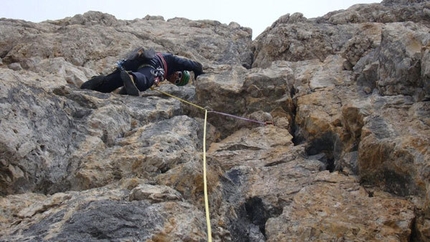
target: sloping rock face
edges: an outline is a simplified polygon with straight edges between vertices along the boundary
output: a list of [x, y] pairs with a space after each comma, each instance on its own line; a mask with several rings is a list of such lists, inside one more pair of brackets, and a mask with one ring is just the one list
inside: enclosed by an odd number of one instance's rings
[[212, 235], [214, 241], [430, 241], [430, 4], [425, 1], [390, 0], [380, 4], [358, 5], [314, 19], [306, 19], [299, 13], [283, 16], [252, 42], [251, 30], [234, 23], [227, 25], [214, 21], [194, 21], [178, 18], [165, 21], [162, 17], [149, 16], [131, 21], [118, 20], [109, 14], [91, 12], [60, 20], [37, 23], [6, 19], [0, 19], [0, 106], [0, 241], [207, 241], [203, 190], [204, 111], [151, 89], [139, 97], [125, 96], [114, 93], [107, 94], [78, 89], [80, 85], [93, 75], [110, 72], [116, 61], [125, 57], [130, 50], [140, 46], [173, 53], [202, 62], [206, 73], [187, 86], [160, 85], [159, 89], [212, 111], [222, 112], [236, 117], [209, 112], [206, 134], [207, 177]]

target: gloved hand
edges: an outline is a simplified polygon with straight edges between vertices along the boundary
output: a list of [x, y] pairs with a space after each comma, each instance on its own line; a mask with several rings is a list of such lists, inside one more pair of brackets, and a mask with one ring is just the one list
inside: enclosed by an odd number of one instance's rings
[[201, 72], [199, 71], [195, 71], [194, 73], [194, 77], [196, 80], [198, 76], [204, 74], [205, 74], [202, 70]]
[[195, 62], [197, 69], [196, 67], [193, 71], [194, 73], [194, 77], [196, 80], [198, 76], [206, 73], [203, 72], [203, 67], [201, 63], [197, 62]]

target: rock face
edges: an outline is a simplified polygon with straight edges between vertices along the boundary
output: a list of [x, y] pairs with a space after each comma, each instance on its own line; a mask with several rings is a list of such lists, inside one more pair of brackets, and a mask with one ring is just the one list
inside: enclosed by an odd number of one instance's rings
[[203, 190], [203, 156], [204, 111], [153, 90], [146, 91], [140, 97], [124, 96], [114, 93], [107, 94], [78, 89], [80, 85], [93, 75], [110, 72], [116, 61], [125, 57], [130, 50], [140, 46], [169, 52], [199, 61], [204, 65], [205, 73], [186, 87], [163, 84], [159, 89], [208, 109], [253, 120], [257, 123], [209, 112], [206, 135], [208, 187], [212, 236], [215, 241], [430, 241], [430, 4], [426, 1], [387, 0], [379, 4], [357, 5], [313, 19], [306, 19], [299, 13], [282, 16], [252, 42], [252, 30], [231, 22], [228, 26], [215, 21], [192, 21], [181, 18], [166, 20], [152, 16], [130, 21], [118, 20], [109, 14], [91, 12], [60, 20], [37, 23], [0, 18], [0, 107], [0, 241], [205, 241], [207, 237]]

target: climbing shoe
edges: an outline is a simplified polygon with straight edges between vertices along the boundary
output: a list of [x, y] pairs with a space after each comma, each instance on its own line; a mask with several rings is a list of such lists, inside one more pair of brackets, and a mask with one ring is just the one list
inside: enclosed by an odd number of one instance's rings
[[89, 80], [83, 83], [80, 88], [82, 89], [97, 90], [98, 90], [98, 87], [104, 82], [105, 78], [105, 76], [101, 75], [99, 76], [94, 76]]
[[118, 94], [123, 95], [127, 95], [127, 92], [125, 88], [123, 87], [121, 87], [118, 92]]
[[139, 91], [134, 82], [133, 78], [130, 74], [125, 71], [121, 71], [121, 78], [124, 84], [124, 87], [128, 95], [137, 96], [139, 96]]

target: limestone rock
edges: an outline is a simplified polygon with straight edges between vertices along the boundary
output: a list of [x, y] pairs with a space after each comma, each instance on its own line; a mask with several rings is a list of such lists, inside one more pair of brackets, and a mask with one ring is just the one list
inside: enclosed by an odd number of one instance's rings
[[[266, 225], [267, 241], [278, 241], [282, 240], [293, 241], [328, 241], [332, 240], [349, 241], [407, 241], [410, 237], [414, 215], [411, 209], [412, 204], [406, 201], [388, 197], [369, 197], [368, 193], [356, 183], [353, 179], [335, 174], [321, 173], [316, 178], [314, 184], [300, 190], [294, 197], [292, 202], [279, 217], [269, 219]], [[386, 214], [382, 215], [379, 210], [386, 210]]]
[[[157, 189], [145, 189], [148, 197], [138, 197], [136, 191], [145, 188], [156, 188], [143, 180], [125, 179], [120, 182], [113, 183], [106, 187], [77, 192], [58, 193], [51, 196], [29, 193], [17, 195], [11, 195], [1, 199], [0, 204], [2, 212], [1, 216], [2, 224], [2, 238], [10, 241], [31, 240], [42, 241], [77, 240], [81, 241], [90, 240], [184, 240], [201, 240], [205, 238], [203, 213], [188, 203], [177, 201], [173, 201], [167, 196], [159, 196]], [[129, 196], [140, 199], [128, 200]]]
[[[251, 30], [236, 23], [224, 24], [209, 20], [192, 21], [184, 18], [165, 19], [161, 16], [149, 16], [127, 21], [99, 12], [89, 12], [64, 19], [34, 23], [18, 20], [0, 19], [0, 118], [0, 241], [203, 241], [207, 240], [203, 171], [206, 166], [210, 222], [214, 241], [331, 241], [430, 241], [430, 159], [429, 52], [430, 4], [426, 1], [386, 0], [379, 4], [360, 4], [313, 19], [306, 19], [299, 13], [283, 15], [252, 42]], [[93, 75], [110, 72], [117, 61], [125, 57], [129, 51], [141, 46], [202, 61], [205, 73], [185, 87], [162, 84], [159, 89], [209, 110], [205, 143], [203, 139], [204, 112], [200, 109], [150, 89], [137, 97], [78, 89], [81, 84]], [[207, 159], [203, 166], [203, 152]]]

